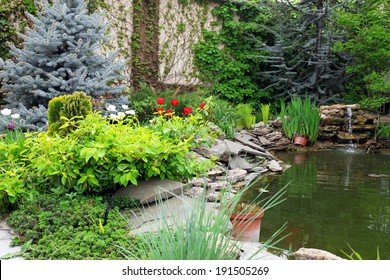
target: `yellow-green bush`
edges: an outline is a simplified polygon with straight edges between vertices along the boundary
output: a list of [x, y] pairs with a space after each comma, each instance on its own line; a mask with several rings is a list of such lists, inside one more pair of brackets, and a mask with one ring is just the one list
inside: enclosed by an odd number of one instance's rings
[[65, 135], [75, 128], [74, 127], [64, 126], [67, 122], [65, 121], [75, 118], [83, 118], [87, 115], [92, 113], [92, 104], [89, 96], [82, 92], [75, 92], [74, 94], [68, 95], [59, 96], [54, 98], [49, 102], [48, 115], [49, 126], [48, 131], [48, 135], [53, 135], [57, 133], [60, 135]]

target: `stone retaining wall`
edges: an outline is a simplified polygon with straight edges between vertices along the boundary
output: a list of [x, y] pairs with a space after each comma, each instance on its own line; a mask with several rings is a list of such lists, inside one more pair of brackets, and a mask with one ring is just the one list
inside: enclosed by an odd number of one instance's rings
[[361, 109], [359, 105], [355, 104], [348, 105], [338, 104], [328, 106], [320, 106], [321, 120], [320, 125], [319, 140], [331, 141], [337, 143], [365, 143], [366, 141], [375, 137], [375, 130], [377, 126], [378, 118], [378, 114], [374, 112]]

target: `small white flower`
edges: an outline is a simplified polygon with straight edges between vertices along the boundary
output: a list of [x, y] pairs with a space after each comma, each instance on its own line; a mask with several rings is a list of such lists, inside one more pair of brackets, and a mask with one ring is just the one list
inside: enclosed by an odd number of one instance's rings
[[128, 105], [124, 105], [123, 103], [122, 108], [125, 110], [129, 109]]
[[48, 137], [47, 136], [46, 141], [50, 141], [50, 137]]
[[12, 110], [7, 108], [6, 108], [2, 110], [1, 109], [1, 113], [3, 116], [7, 116], [11, 115]]
[[115, 114], [110, 114], [110, 118], [113, 119], [119, 119], [119, 116]]
[[125, 113], [128, 115], [135, 115], [135, 111], [133, 110], [127, 110]]
[[107, 110], [112, 112], [116, 112], [116, 106], [114, 105], [108, 105], [106, 108]]
[[117, 114], [119, 118], [122, 118], [126, 116], [127, 115], [123, 112], [118, 112]]
[[20, 114], [16, 113], [17, 114], [13, 114], [12, 113], [11, 118], [16, 119], [18, 119], [20, 116]]

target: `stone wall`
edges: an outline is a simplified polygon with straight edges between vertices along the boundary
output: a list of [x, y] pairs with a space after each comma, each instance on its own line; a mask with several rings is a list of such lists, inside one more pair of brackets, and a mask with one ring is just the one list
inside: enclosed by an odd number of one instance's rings
[[348, 105], [337, 104], [329, 106], [320, 106], [321, 117], [319, 139], [320, 140], [331, 141], [337, 143], [364, 143], [368, 140], [374, 138], [378, 119], [378, 114], [374, 112], [363, 110], [356, 104]]

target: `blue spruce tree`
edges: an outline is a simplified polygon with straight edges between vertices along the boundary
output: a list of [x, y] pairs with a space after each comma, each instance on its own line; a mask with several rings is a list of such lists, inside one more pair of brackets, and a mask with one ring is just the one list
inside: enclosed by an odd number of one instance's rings
[[102, 45], [108, 42], [107, 26], [102, 15], [97, 13], [89, 15], [84, 0], [54, 0], [50, 5], [47, 0], [43, 0], [41, 11], [37, 17], [29, 16], [34, 23], [33, 28], [28, 30], [26, 35], [21, 35], [24, 40], [23, 49], [11, 45], [11, 53], [15, 59], [4, 62], [0, 61], [0, 78], [3, 84], [2, 88], [7, 96], [8, 107], [15, 108], [20, 105], [20, 109], [26, 109], [47, 107], [48, 102], [53, 98], [61, 95], [68, 94], [78, 91], [82, 91], [94, 98], [98, 98], [108, 93], [117, 97], [123, 89], [121, 86], [115, 87], [113, 81], [123, 79], [119, 73], [123, 68], [124, 62], [120, 63], [115, 61], [116, 54], [102, 55]]

